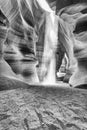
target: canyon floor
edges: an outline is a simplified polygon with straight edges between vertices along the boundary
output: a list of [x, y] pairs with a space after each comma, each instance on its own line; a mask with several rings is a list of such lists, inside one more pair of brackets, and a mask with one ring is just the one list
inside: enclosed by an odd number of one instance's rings
[[8, 78], [4, 77], [0, 77], [0, 130], [87, 130], [87, 90], [83, 89], [71, 88], [66, 85], [67, 84], [46, 85], [38, 85], [40, 84], [34, 85], [30, 85], [23, 83], [23, 82]]

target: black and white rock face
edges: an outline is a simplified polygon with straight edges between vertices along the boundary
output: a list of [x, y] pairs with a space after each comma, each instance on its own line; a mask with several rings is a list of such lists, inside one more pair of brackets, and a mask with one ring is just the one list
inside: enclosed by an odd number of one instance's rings
[[[28, 82], [37, 82], [38, 80], [38, 78], [36, 72], [36, 68], [37, 60], [35, 55], [36, 55], [36, 45], [37, 36], [35, 30], [35, 26], [37, 21], [35, 21], [37, 17], [35, 18], [33, 15], [33, 13], [35, 13], [36, 8], [33, 7], [33, 10], [32, 8], [33, 4], [35, 7], [34, 2], [35, 1], [30, 1], [30, 3], [26, 3], [28, 2], [25, 0], [19, 0], [21, 1], [13, 0], [9, 0], [5, 2], [6, 1], [2, 0], [0, 2], [2, 14], [0, 14], [0, 53], [0, 57], [5, 59], [6, 61], [7, 62], [1, 61], [0, 71], [2, 75], [9, 76], [11, 77], [12, 75], [8, 72], [11, 71], [14, 73], [15, 77], [25, 81]], [[6, 26], [4, 21], [5, 21], [8, 20], [9, 26], [9, 27]], [[7, 66], [7, 69], [4, 70], [4, 66], [5, 64], [5, 69]], [[29, 5], [28, 4], [30, 4], [30, 8], [29, 9]], [[4, 52], [4, 56], [3, 54]]]
[[[76, 22], [76, 24], [74, 32], [75, 41], [74, 48], [74, 54], [77, 60], [77, 64], [78, 63], [76, 71], [72, 77], [70, 81], [72, 83], [73, 81], [73, 84], [77, 84], [74, 86], [81, 84], [87, 84], [87, 35], [86, 37], [87, 33], [87, 24], [86, 26], [87, 22], [87, 14], [83, 14]], [[76, 82], [75, 80], [76, 78]]]
[[[60, 30], [62, 35], [59, 36], [62, 36], [63, 34], [65, 41], [65, 48], [66, 52], [68, 52], [69, 57], [71, 60], [71, 65], [69, 66], [76, 65], [72, 63], [73, 56], [76, 59], [76, 61], [75, 59], [77, 65], [76, 66], [74, 71], [75, 71], [72, 75], [69, 82], [71, 84], [74, 86], [76, 86], [82, 84], [87, 84], [87, 43], [86, 45], [87, 39], [86, 37], [87, 33], [87, 4], [76, 4], [78, 5], [71, 6], [67, 8], [67, 7], [62, 10], [61, 13], [60, 18], [61, 16], [62, 21], [62, 23], [60, 19], [60, 23], [62, 31]], [[59, 38], [62, 39], [62, 37]], [[66, 50], [68, 49], [69, 51]]]
[[[36, 68], [38, 61], [36, 57], [36, 43], [40, 37], [41, 29], [43, 23], [45, 27], [44, 19], [46, 18], [46, 12], [48, 16], [48, 14], [52, 13], [52, 11], [51, 9], [45, 0], [41, 2], [40, 0], [33, 1], [33, 0], [11, 0], [7, 0], [5, 3], [5, 0], [0, 0], [1, 9], [3, 16], [4, 22], [1, 23], [1, 29], [3, 25], [3, 32], [2, 30], [0, 31], [4, 33], [0, 35], [2, 35], [5, 36], [1, 39], [2, 41], [1, 45], [0, 43], [1, 49], [1, 56], [5, 61], [1, 62], [2, 66], [1, 68], [3, 69], [1, 74], [5, 76], [10, 76], [11, 78], [11, 74], [9, 73], [7, 74], [6, 70], [11, 71], [12, 71], [13, 75], [16, 75], [13, 77], [15, 77], [26, 82], [38, 82], [38, 78]], [[5, 69], [6, 67], [7, 64], [7, 70], [6, 68], [4, 72], [3, 64], [5, 64]], [[8, 70], [8, 65], [10, 65], [10, 70]], [[0, 16], [0, 18], [2, 22], [2, 18]], [[44, 42], [44, 40], [42, 37], [41, 40], [43, 39]], [[46, 30], [41, 30], [44, 31]]]

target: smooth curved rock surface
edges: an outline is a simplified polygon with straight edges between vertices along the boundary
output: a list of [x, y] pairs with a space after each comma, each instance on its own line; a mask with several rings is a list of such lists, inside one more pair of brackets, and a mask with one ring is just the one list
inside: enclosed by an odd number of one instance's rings
[[59, 23], [59, 40], [62, 45], [64, 48], [67, 55], [69, 59], [69, 70], [72, 74], [69, 81], [70, 84], [75, 87], [79, 85], [86, 84], [87, 84], [87, 43], [86, 45], [87, 39], [86, 37], [87, 33], [87, 27], [86, 23], [87, 19], [87, 3], [83, 1], [83, 4], [80, 3], [75, 5], [68, 6], [60, 10], [59, 15], [60, 16]]

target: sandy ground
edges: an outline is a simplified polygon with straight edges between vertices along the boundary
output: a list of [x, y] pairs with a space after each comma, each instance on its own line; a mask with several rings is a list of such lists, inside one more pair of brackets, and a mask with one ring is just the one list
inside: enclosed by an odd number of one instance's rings
[[13, 80], [8, 79], [10, 78], [0, 77], [0, 130], [87, 130], [87, 90], [72, 88], [62, 86], [62, 87], [59, 85], [49, 86], [43, 85], [45, 86], [39, 85], [28, 85], [19, 81]]

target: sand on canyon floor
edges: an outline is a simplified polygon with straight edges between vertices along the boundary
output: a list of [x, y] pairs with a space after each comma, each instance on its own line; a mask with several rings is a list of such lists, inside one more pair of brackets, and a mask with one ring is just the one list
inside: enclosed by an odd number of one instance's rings
[[87, 130], [87, 90], [83, 89], [80, 89], [61, 86], [56, 84], [57, 85], [50, 85], [52, 86], [46, 85], [30, 85], [23, 83], [23, 82], [4, 77], [0, 77], [0, 130]]

